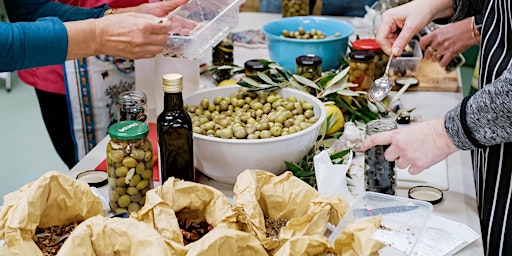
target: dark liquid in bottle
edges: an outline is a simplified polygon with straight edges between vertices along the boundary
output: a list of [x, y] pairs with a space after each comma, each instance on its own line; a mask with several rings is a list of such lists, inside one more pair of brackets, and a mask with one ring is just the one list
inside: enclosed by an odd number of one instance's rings
[[369, 191], [393, 195], [395, 195], [395, 170], [394, 172], [395, 162], [391, 162], [386, 160], [384, 156], [384, 153], [388, 146], [378, 145], [366, 151], [366, 168], [365, 172], [366, 186], [366, 190]]
[[[195, 181], [194, 172], [194, 166], [192, 132], [192, 126], [191, 119], [187, 112], [183, 109], [183, 104], [180, 92], [178, 102], [174, 102], [174, 104], [181, 102], [181, 107], [176, 110], [164, 110], [159, 116], [157, 120], [158, 143], [160, 148], [161, 174], [161, 180], [163, 184], [169, 177], [173, 177], [189, 181]], [[166, 101], [171, 100], [166, 98], [164, 105], [171, 104]]]

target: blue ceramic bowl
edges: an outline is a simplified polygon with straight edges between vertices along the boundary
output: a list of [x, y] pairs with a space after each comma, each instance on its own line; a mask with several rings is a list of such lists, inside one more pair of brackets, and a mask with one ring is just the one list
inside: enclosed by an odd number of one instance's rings
[[[296, 64], [295, 59], [299, 56], [309, 54], [313, 54], [323, 58], [322, 67], [323, 71], [340, 68], [341, 60], [345, 55], [347, 51], [348, 37], [353, 33], [354, 29], [352, 25], [346, 22], [332, 18], [312, 16], [299, 16], [297, 17], [288, 17], [272, 21], [264, 25], [262, 29], [266, 37], [267, 44], [271, 60], [288, 69], [293, 73], [295, 73]], [[299, 39], [285, 38], [281, 36], [283, 30], [296, 31], [302, 26], [306, 31], [314, 29], [323, 31], [328, 38], [324, 39]], [[340, 37], [328, 37], [336, 34], [340, 33]]]

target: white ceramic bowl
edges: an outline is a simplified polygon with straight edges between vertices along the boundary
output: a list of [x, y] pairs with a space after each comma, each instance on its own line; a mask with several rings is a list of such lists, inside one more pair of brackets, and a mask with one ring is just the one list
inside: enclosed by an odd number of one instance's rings
[[[289, 135], [264, 139], [249, 140], [245, 139], [225, 139], [198, 134], [193, 134], [195, 162], [196, 167], [203, 173], [214, 180], [231, 185], [235, 183], [238, 175], [247, 169], [259, 169], [268, 171], [278, 175], [286, 170], [284, 161], [297, 162], [304, 157], [313, 146], [317, 139], [321, 125], [326, 120], [326, 110], [324, 104], [314, 96], [295, 89], [284, 88], [275, 92], [285, 97], [294, 96], [298, 99], [304, 99], [308, 102], [314, 105], [314, 115], [320, 117], [318, 121], [306, 129]], [[199, 91], [184, 98], [185, 103], [189, 105], [199, 105], [202, 98], [208, 98], [211, 102], [217, 95], [228, 96], [242, 88], [238, 86], [224, 86]]]

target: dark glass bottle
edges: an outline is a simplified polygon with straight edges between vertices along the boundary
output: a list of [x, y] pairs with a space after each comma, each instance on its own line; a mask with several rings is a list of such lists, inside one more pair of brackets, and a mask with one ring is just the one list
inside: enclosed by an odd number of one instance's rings
[[192, 122], [190, 116], [184, 108], [184, 104], [182, 94], [182, 84], [183, 78], [181, 74], [167, 74], [162, 77], [163, 82], [164, 98], [164, 109], [157, 119], [157, 129], [160, 157], [161, 180], [163, 184], [169, 177], [173, 177], [189, 181], [195, 181], [194, 170]]

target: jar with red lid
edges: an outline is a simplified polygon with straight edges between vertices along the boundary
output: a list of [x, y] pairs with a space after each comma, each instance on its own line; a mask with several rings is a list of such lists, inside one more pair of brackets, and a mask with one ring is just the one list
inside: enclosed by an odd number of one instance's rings
[[374, 78], [374, 63], [375, 53], [368, 51], [352, 51], [348, 54], [349, 60], [349, 75], [347, 80], [351, 83], [358, 84], [359, 86], [353, 88], [356, 90], [363, 90], [367, 91], [370, 87], [373, 82]]
[[389, 56], [383, 52], [381, 48], [378, 44], [375, 39], [371, 38], [365, 39], [359, 39], [352, 42], [352, 49], [359, 51], [369, 51], [374, 52], [375, 56], [374, 63], [375, 63], [374, 68], [374, 77], [376, 78], [380, 77], [384, 75], [385, 68], [388, 61]]

